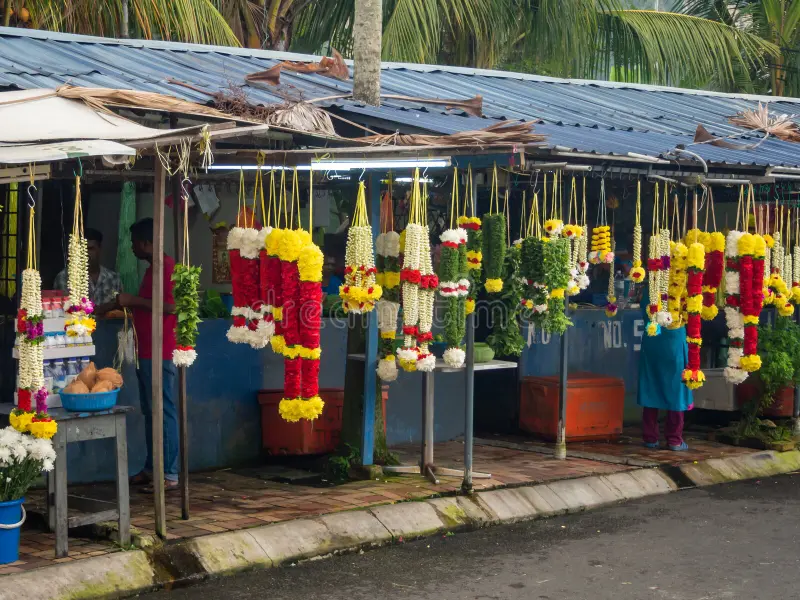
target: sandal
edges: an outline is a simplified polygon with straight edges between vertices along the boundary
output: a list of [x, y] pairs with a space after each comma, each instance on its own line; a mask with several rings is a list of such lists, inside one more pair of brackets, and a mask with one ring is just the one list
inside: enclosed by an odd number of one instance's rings
[[[164, 485], [164, 491], [169, 492], [179, 490], [180, 486], [179, 481], [165, 480]], [[148, 494], [154, 494], [154, 487], [152, 484], [142, 489], [142, 492]]]
[[678, 445], [679, 446], [674, 446], [670, 445], [669, 448], [672, 451], [686, 451], [689, 449], [688, 445], [685, 441]]
[[659, 442], [644, 442], [644, 447], [652, 449], [658, 449], [660, 446]]

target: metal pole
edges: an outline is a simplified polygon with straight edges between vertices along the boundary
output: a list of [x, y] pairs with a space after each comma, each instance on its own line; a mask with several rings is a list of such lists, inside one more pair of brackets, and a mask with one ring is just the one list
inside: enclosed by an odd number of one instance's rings
[[474, 353], [475, 331], [475, 317], [474, 313], [467, 316], [466, 331], [466, 357], [465, 380], [465, 428], [464, 439], [465, 443], [464, 454], [464, 477], [462, 483], [462, 491], [469, 494], [473, 488], [472, 478], [474, 425]]
[[125, 39], [125, 38], [129, 38], [129, 0], [122, 0], [122, 7], [121, 5], [122, 13], [121, 37]]
[[[568, 378], [568, 334], [569, 328], [567, 328], [561, 336], [559, 383], [559, 413], [557, 437], [554, 453], [554, 457], [561, 460], [566, 459], [566, 417]], [[569, 313], [568, 304], [565, 308], [565, 315]]]
[[[186, 367], [178, 367], [178, 409], [179, 431], [180, 465], [179, 482], [180, 482], [182, 519], [186, 520], [190, 519], [189, 500], [189, 461], [188, 438], [188, 414], [186, 390]], [[184, 248], [179, 239], [179, 224], [181, 217], [180, 204], [183, 200], [181, 195], [180, 176], [176, 175], [171, 178], [171, 183], [173, 203], [173, 246], [177, 251], [177, 257], [181, 263], [184, 259]], [[177, 124], [175, 117], [170, 117], [170, 128], [175, 128]]]
[[[795, 385], [794, 390], [793, 419], [793, 434], [796, 436], [800, 435], [800, 385]], [[794, 314], [794, 318], [796, 322], [800, 322], [800, 312], [796, 310]]]
[[160, 161], [156, 159], [155, 164], [153, 218], [154, 223], [152, 267], [152, 305], [151, 309], [152, 325], [152, 396], [151, 400], [152, 416], [152, 443], [155, 525], [156, 532], [162, 539], [166, 539], [166, 520], [164, 478], [164, 447], [163, 410], [163, 345], [164, 253], [164, 234], [165, 170]]

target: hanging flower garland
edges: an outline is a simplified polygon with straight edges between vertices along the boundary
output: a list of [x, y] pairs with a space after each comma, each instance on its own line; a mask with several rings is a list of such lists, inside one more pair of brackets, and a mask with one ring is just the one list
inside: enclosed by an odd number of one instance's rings
[[597, 225], [592, 229], [591, 251], [589, 254], [589, 262], [593, 264], [611, 264], [614, 260], [614, 255], [611, 248], [611, 229], [607, 221], [607, 214], [605, 186], [604, 179], [601, 179], [601, 189], [598, 207]]
[[454, 216], [458, 209], [458, 171], [456, 167], [454, 171], [450, 213], [451, 217], [450, 228], [440, 235], [441, 245], [438, 274], [439, 284], [439, 294], [445, 299], [446, 307], [444, 318], [444, 340], [448, 346], [443, 355], [444, 363], [453, 368], [461, 368], [465, 360], [465, 353], [461, 346], [466, 330], [466, 300], [470, 284], [468, 277], [467, 256], [467, 244], [468, 234], [466, 230], [458, 227], [454, 228]]
[[685, 385], [691, 390], [700, 388], [705, 380], [705, 375], [701, 369], [700, 350], [702, 344], [701, 333], [702, 290], [703, 274], [705, 267], [705, 250], [703, 244], [697, 241], [699, 232], [697, 229], [691, 231], [686, 241], [692, 241], [688, 246], [687, 282], [686, 287], [687, 293], [686, 308], [688, 314], [687, 318], [686, 331], [688, 347], [688, 363], [682, 374], [682, 379]]
[[521, 248], [521, 262], [520, 271], [525, 283], [521, 300], [527, 318], [537, 326], [543, 326], [548, 308], [548, 292], [545, 282], [544, 255], [544, 242], [541, 237], [542, 229], [539, 214], [539, 202], [538, 193], [534, 193], [526, 236], [522, 241]]
[[632, 267], [629, 272], [628, 277], [632, 282], [637, 283], [643, 282], [646, 276], [645, 270], [642, 266], [642, 238], [641, 215], [641, 179], [637, 183], [637, 194], [635, 212], [635, 222], [633, 230], [633, 236]]
[[[589, 282], [584, 270], [581, 269], [581, 240], [585, 240], [584, 229], [579, 223], [572, 223], [572, 213], [574, 208], [576, 221], [580, 220], [580, 215], [578, 209], [575, 177], [573, 175], [570, 197], [568, 217], [568, 224], [563, 227], [563, 235], [569, 240], [570, 246], [570, 280], [567, 286], [566, 296], [574, 296], [587, 287]], [[584, 214], [585, 212], [585, 178], [584, 180]], [[588, 269], [588, 262], [586, 266]]]
[[800, 215], [796, 210], [794, 219], [790, 221], [796, 222], [793, 251], [793, 261], [791, 274], [792, 280], [792, 288], [791, 290], [792, 300], [796, 305], [800, 303]]
[[380, 379], [386, 383], [396, 380], [398, 373], [394, 347], [400, 304], [400, 236], [393, 229], [393, 212], [391, 179], [389, 189], [384, 195], [381, 206], [381, 227], [383, 231], [376, 239], [376, 266], [378, 270], [376, 281], [383, 289], [382, 297], [377, 303], [377, 314], [380, 342], [377, 372]]
[[[468, 279], [470, 283], [465, 305], [466, 315], [472, 314], [475, 309], [475, 304], [482, 273], [482, 224], [481, 219], [475, 216], [475, 209], [472, 184], [473, 180], [472, 169], [470, 164], [467, 173], [464, 198], [461, 213], [457, 220], [458, 227], [466, 230], [468, 235], [467, 244], [467, 255]], [[470, 206], [471, 216], [466, 215]]]
[[[615, 295], [615, 276], [614, 265], [612, 261], [609, 266], [609, 278], [607, 294], [607, 302], [605, 308], [605, 315], [610, 318], [617, 316], [618, 308], [617, 299]], [[614, 253], [615, 249], [615, 244], [612, 239], [611, 253]]]
[[[233, 343], [246, 343], [256, 350], [265, 347], [269, 341], [269, 332], [266, 325], [259, 325], [266, 313], [266, 307], [261, 300], [259, 292], [260, 280], [260, 251], [265, 246], [265, 233], [254, 227], [255, 210], [248, 211], [245, 197], [244, 171], [240, 170], [239, 209], [237, 215], [237, 226], [230, 229], [227, 240], [230, 264], [232, 289], [234, 304], [232, 311], [233, 323], [227, 333], [227, 339]], [[258, 168], [257, 178], [262, 172]]]
[[740, 238], [745, 234], [740, 231], [732, 230], [727, 235], [725, 251], [726, 261], [725, 286], [726, 301], [725, 310], [726, 323], [728, 330], [729, 345], [727, 365], [723, 372], [727, 382], [737, 385], [743, 382], [748, 376], [748, 372], [742, 369], [741, 362], [743, 355], [744, 340], [745, 334], [744, 319], [741, 309], [740, 260], [738, 251]]
[[[703, 320], [711, 321], [715, 319], [718, 314], [718, 309], [716, 305], [716, 295], [723, 276], [725, 260], [724, 256], [725, 244], [725, 236], [716, 230], [715, 215], [714, 217], [714, 232], [704, 234], [702, 239], [706, 252], [705, 260], [706, 264], [703, 281], [703, 305], [701, 316]], [[710, 190], [708, 202], [713, 215], [713, 197]]]
[[423, 239], [428, 236], [427, 228], [422, 225], [421, 204], [419, 185], [419, 173], [417, 168], [414, 175], [412, 186], [408, 223], [404, 232], [403, 267], [401, 271], [402, 304], [403, 312], [403, 330], [404, 340], [402, 348], [398, 349], [397, 356], [400, 367], [409, 372], [417, 370], [417, 361], [420, 350], [417, 343], [420, 321], [420, 285], [422, 278], [422, 251]]
[[687, 324], [685, 316], [687, 296], [688, 268], [688, 246], [679, 240], [671, 243], [671, 251], [668, 290], [667, 309], [670, 315], [670, 321], [669, 329], [677, 329]]
[[[647, 335], [651, 337], [658, 335], [662, 327], [671, 324], [670, 314], [667, 308], [670, 266], [670, 245], [669, 234], [667, 230], [666, 247], [666, 260], [663, 254], [663, 245], [664, 241], [661, 234], [659, 212], [660, 204], [659, 187], [657, 181], [654, 190], [654, 203], [652, 227], [648, 245], [648, 262], [647, 266], [649, 299], [648, 306], [648, 316], [649, 322], [646, 328]], [[662, 295], [662, 289], [666, 289], [666, 294]]]
[[785, 263], [785, 253], [782, 241], [782, 232], [784, 221], [784, 207], [776, 207], [776, 224], [778, 228], [774, 233], [772, 237], [774, 242], [772, 249], [772, 264], [768, 287], [773, 291], [773, 302], [776, 308], [778, 316], [785, 317], [789, 317], [793, 315], [794, 311], [794, 307], [790, 299], [791, 293], [785, 281], [784, 273]]
[[181, 185], [184, 190], [184, 194], [182, 198], [183, 208], [183, 262], [175, 265], [171, 279], [174, 285], [173, 292], [175, 303], [175, 312], [178, 316], [176, 327], [176, 345], [172, 355], [172, 360], [176, 367], [187, 367], [193, 364], [197, 356], [195, 345], [197, 333], [197, 326], [200, 321], [199, 314], [199, 297], [198, 290], [200, 282], [201, 266], [190, 266], [189, 253], [188, 207], [188, 197], [182, 181]]
[[41, 278], [36, 266], [35, 232], [34, 227], [34, 207], [30, 205], [28, 236], [27, 268], [22, 272], [22, 287], [20, 297], [20, 306], [17, 316], [17, 332], [16, 339], [19, 356], [18, 369], [17, 406], [11, 413], [9, 419], [12, 427], [22, 433], [28, 433], [38, 438], [51, 439], [57, 431], [57, 425], [47, 412], [48, 391], [45, 385], [43, 368], [44, 360], [44, 332], [41, 293]]
[[502, 274], [507, 244], [506, 219], [499, 209], [499, 194], [497, 169], [495, 164], [493, 174], [492, 189], [490, 199], [490, 212], [483, 216], [482, 228], [483, 258], [485, 262], [485, 288], [488, 293], [492, 294], [501, 292], [503, 288]]
[[572, 325], [572, 321], [565, 315], [565, 293], [570, 277], [569, 269], [570, 251], [569, 242], [566, 238], [555, 235], [544, 240], [543, 249], [544, 282], [548, 290], [548, 307], [543, 325], [543, 329], [549, 333], [561, 335], [568, 327]]
[[758, 276], [754, 271], [755, 239], [752, 234], [746, 232], [741, 235], [738, 241], [739, 273], [740, 277], [740, 308], [743, 316], [744, 334], [743, 356], [740, 360], [740, 367], [747, 372], [753, 372], [760, 368], [761, 359], [757, 353], [757, 331], [759, 315], [756, 311], [755, 295], [758, 288], [754, 289], [754, 277]]
[[75, 176], [75, 197], [73, 221], [73, 230], [68, 242], [68, 262], [67, 267], [69, 298], [65, 308], [68, 314], [65, 323], [65, 331], [68, 336], [74, 338], [92, 334], [97, 326], [95, 320], [91, 315], [94, 309], [94, 305], [89, 297], [88, 244], [84, 234], [80, 176]]
[[[310, 231], [313, 223], [313, 180], [309, 181], [309, 231], [302, 229], [287, 229], [282, 232], [279, 253], [281, 264], [281, 291], [282, 299], [281, 322], [283, 338], [284, 372], [284, 396], [279, 405], [279, 413], [284, 420], [291, 422], [317, 419], [321, 414], [325, 404], [319, 395], [320, 341], [322, 296], [322, 270], [324, 259], [322, 251], [313, 242]], [[297, 226], [300, 227], [299, 188], [295, 182], [292, 198], [292, 208], [288, 226], [294, 225], [294, 211], [297, 210]]]
[[365, 197], [365, 184], [361, 181], [359, 187], [353, 221], [348, 231], [345, 259], [345, 280], [340, 289], [340, 294], [345, 312], [364, 313], [374, 310], [375, 304], [381, 297], [383, 288], [375, 281], [377, 270], [374, 263], [372, 228], [369, 223]]
[[433, 318], [433, 312], [436, 290], [439, 285], [439, 280], [433, 270], [427, 218], [428, 194], [426, 184], [421, 202], [421, 215], [423, 229], [420, 244], [420, 277], [418, 301], [418, 313], [419, 321], [417, 337], [418, 353], [416, 367], [417, 371], [430, 372], [435, 369], [436, 358], [429, 350], [429, 345], [433, 340], [432, 328]]

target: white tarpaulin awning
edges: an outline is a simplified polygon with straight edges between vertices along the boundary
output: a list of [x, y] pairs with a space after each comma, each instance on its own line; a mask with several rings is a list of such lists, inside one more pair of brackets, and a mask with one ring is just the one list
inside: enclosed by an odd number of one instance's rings
[[152, 139], [167, 135], [175, 135], [183, 130], [156, 129], [144, 126], [114, 114], [98, 111], [79, 100], [58, 97], [54, 89], [39, 89], [5, 92], [0, 93], [0, 143], [27, 143], [69, 140], [111, 140], [120, 142]]
[[0, 144], [0, 164], [18, 164], [43, 163], [94, 156], [102, 156], [112, 163], [122, 162], [123, 157], [136, 156], [136, 150], [130, 147], [114, 141], [104, 140], [74, 140], [41, 144]]

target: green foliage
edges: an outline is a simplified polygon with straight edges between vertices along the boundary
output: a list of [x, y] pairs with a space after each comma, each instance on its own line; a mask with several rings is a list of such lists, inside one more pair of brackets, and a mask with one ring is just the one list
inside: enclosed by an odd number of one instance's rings
[[345, 443], [336, 454], [329, 457], [326, 468], [326, 473], [329, 479], [335, 483], [343, 482], [349, 480], [349, 472], [352, 465], [360, 464], [360, 450], [353, 445]]
[[482, 219], [483, 271], [485, 279], [500, 279], [502, 276], [506, 251], [506, 216], [500, 213], [484, 215]]
[[[523, 291], [523, 298], [532, 301], [534, 305], [540, 305], [547, 304], [547, 292], [544, 286], [545, 279], [544, 260], [544, 242], [539, 238], [533, 236], [523, 239], [521, 251], [522, 255], [521, 268], [521, 276], [526, 279]], [[543, 326], [547, 318], [547, 313], [524, 309], [523, 314], [537, 326]]]
[[460, 262], [458, 249], [442, 245], [440, 252], [440, 256], [438, 268], [438, 277], [440, 281], [451, 282], [457, 281], [459, 277], [459, 268]]
[[503, 291], [498, 295], [502, 302], [502, 306], [492, 306], [492, 321], [493, 329], [486, 341], [498, 356], [520, 356], [524, 347], [524, 341], [520, 329], [520, 302], [522, 295], [523, 287], [520, 277], [521, 250], [519, 246], [515, 245], [505, 251], [505, 259], [502, 277], [504, 281]]
[[198, 292], [201, 269], [199, 266], [186, 266], [182, 264], [176, 264], [172, 275], [173, 289], [177, 319], [176, 332], [176, 341], [178, 345], [194, 347], [197, 333], [197, 326], [200, 321], [199, 312], [200, 305]]
[[[543, 251], [544, 281], [551, 294], [556, 290], [565, 290], [569, 282], [569, 259], [570, 247], [568, 238], [554, 238], [543, 244]], [[561, 335], [573, 323], [565, 314], [565, 297], [552, 297], [548, 298], [548, 310], [542, 327], [550, 333]]]
[[230, 317], [230, 313], [222, 299], [221, 294], [216, 290], [210, 289], [205, 292], [199, 311], [199, 316], [203, 319], [209, 319], [226, 318]]
[[764, 387], [764, 396], [771, 399], [781, 388], [791, 385], [800, 381], [800, 326], [789, 319], [777, 319], [774, 327], [760, 326], [758, 350], [762, 360], [762, 366], [758, 373]]

